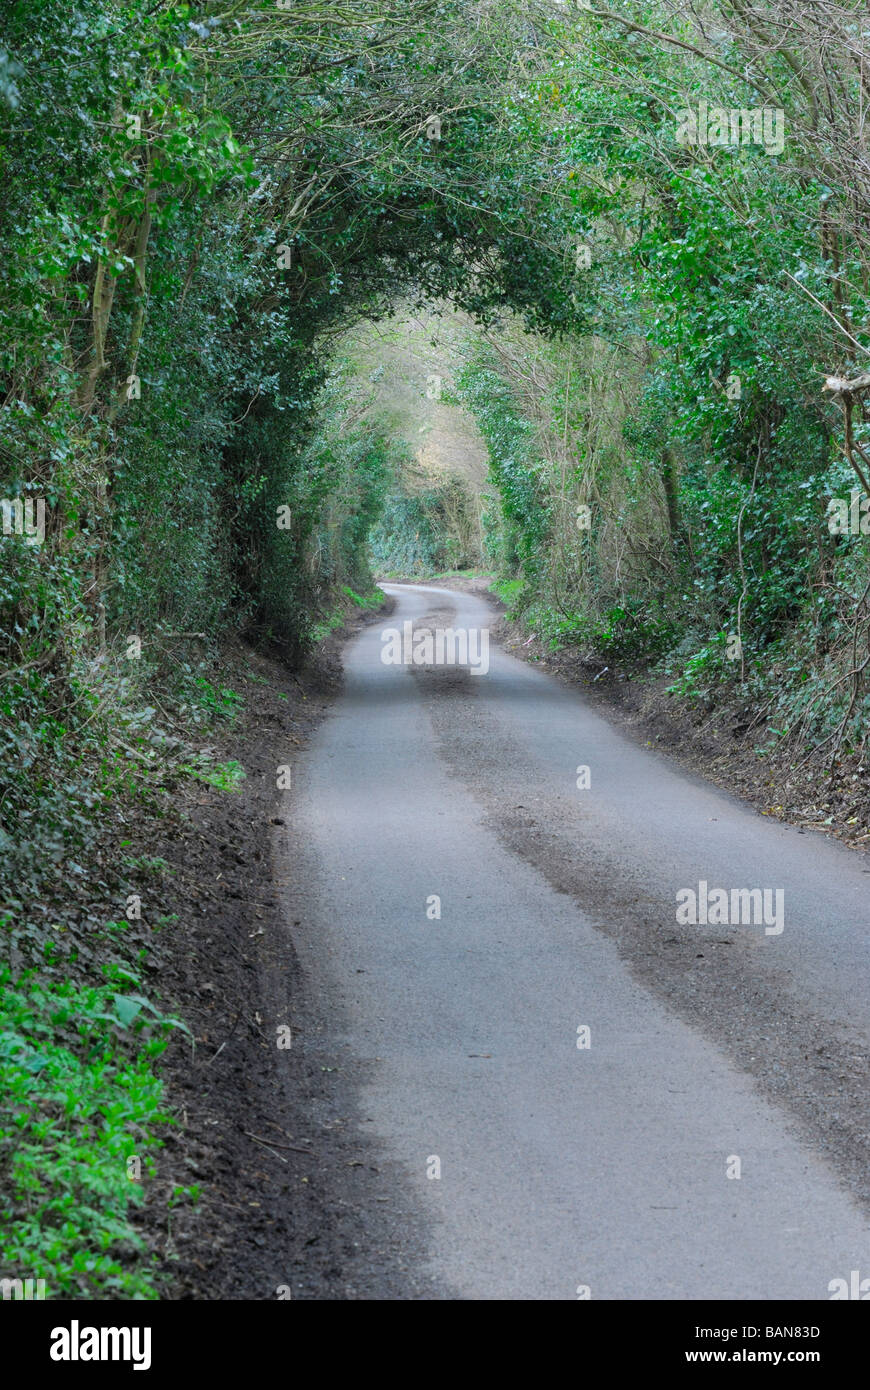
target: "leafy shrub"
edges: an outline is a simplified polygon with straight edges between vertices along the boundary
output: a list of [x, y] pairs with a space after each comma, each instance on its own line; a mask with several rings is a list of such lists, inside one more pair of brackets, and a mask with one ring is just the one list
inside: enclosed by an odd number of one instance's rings
[[107, 965], [107, 984], [81, 988], [69, 981], [48, 983], [29, 971], [14, 982], [8, 969], [0, 969], [0, 1093], [3, 1097], [0, 1124], [0, 1270], [9, 1277], [46, 1279], [49, 1298], [157, 1298], [156, 1272], [143, 1262], [144, 1241], [131, 1224], [131, 1210], [143, 1201], [142, 1184], [129, 1178], [127, 1159], [139, 1157], [144, 1175], [154, 1170], [151, 1154], [161, 1146], [160, 1131], [171, 1120], [162, 1110], [162, 1084], [155, 1074], [154, 1064], [167, 1045], [167, 1029], [181, 1026], [176, 1019], [165, 1018], [142, 995], [125, 992], [139, 982], [131, 972]]

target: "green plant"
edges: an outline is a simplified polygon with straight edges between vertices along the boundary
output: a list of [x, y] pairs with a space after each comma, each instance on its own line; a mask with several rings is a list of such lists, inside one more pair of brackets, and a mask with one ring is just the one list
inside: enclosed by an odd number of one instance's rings
[[214, 718], [222, 717], [232, 722], [244, 707], [244, 701], [243, 697], [227, 687], [216, 688], [208, 681], [202, 677], [194, 679], [194, 684], [200, 693], [198, 701], [199, 705]]
[[161, 1147], [160, 1133], [170, 1120], [162, 1108], [162, 1086], [153, 1069], [166, 1044], [167, 1029], [184, 1025], [165, 1016], [142, 995], [118, 994], [116, 984], [136, 977], [116, 967], [105, 985], [78, 988], [69, 981], [49, 984], [30, 971], [14, 982], [8, 969], [0, 969], [0, 1191], [0, 1254], [4, 1269], [26, 1270], [27, 1277], [46, 1279], [50, 1298], [157, 1298], [157, 1272], [144, 1258], [146, 1245], [132, 1223], [132, 1212], [142, 1201], [142, 1183], [130, 1181], [128, 1160], [138, 1156], [145, 1174], [154, 1170], [153, 1154]]
[[124, 867], [136, 872], [163, 875], [174, 871], [167, 861], [160, 856], [139, 855], [141, 856], [125, 856], [122, 861]]
[[377, 609], [382, 605], [384, 598], [382, 591], [377, 588], [367, 595], [359, 595], [354, 590], [347, 586], [342, 586], [341, 590], [352, 602], [356, 606], [368, 609]]
[[242, 781], [245, 777], [245, 772], [239, 761], [231, 759], [224, 762], [211, 763], [207, 757], [202, 756], [193, 763], [186, 765], [183, 770], [198, 780], [205, 782], [227, 792], [238, 792]]
[[729, 634], [720, 631], [711, 641], [685, 660], [682, 675], [667, 688], [668, 692], [690, 701], [699, 701], [709, 699], [716, 685], [724, 676], [729, 669], [726, 654]]

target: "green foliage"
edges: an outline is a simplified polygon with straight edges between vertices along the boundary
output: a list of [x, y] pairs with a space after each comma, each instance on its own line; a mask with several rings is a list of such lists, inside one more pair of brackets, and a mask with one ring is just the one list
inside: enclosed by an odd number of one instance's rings
[[244, 769], [238, 761], [231, 759], [224, 762], [213, 763], [204, 755], [182, 769], [197, 779], [226, 792], [238, 792], [242, 781], [246, 776]]
[[472, 558], [466, 539], [473, 528], [470, 521], [471, 499], [461, 479], [449, 476], [434, 479], [428, 485], [412, 487], [400, 473], [396, 487], [387, 495], [382, 509], [369, 534], [369, 545], [372, 562], [381, 573], [387, 574], [428, 576], [469, 563]]
[[244, 707], [243, 697], [227, 687], [216, 688], [204, 678], [199, 677], [194, 679], [194, 684], [200, 692], [199, 702], [206, 711], [213, 717], [223, 717], [232, 722]]
[[565, 613], [540, 604], [532, 604], [522, 613], [525, 620], [555, 651], [569, 644], [583, 647], [593, 655], [629, 663], [653, 660], [669, 647], [674, 635], [674, 625], [663, 616], [637, 600], [629, 601], [623, 606], [614, 606], [597, 616], [576, 612]]
[[117, 993], [120, 976], [98, 987], [77, 988], [70, 982], [47, 984], [30, 971], [14, 982], [8, 970], [0, 969], [0, 1089], [4, 1097], [0, 1128], [0, 1254], [3, 1270], [14, 1277], [46, 1279], [48, 1297], [147, 1299], [158, 1297], [157, 1271], [142, 1263], [144, 1243], [131, 1221], [132, 1210], [143, 1201], [142, 1183], [128, 1178], [128, 1158], [140, 1157], [143, 1178], [154, 1171], [154, 1154], [161, 1146], [160, 1132], [170, 1119], [162, 1110], [162, 1085], [155, 1074], [155, 1064], [166, 1045], [166, 1029], [179, 1026], [177, 1020], [165, 1018], [145, 997]]
[[524, 417], [508, 385], [498, 370], [492, 353], [481, 347], [468, 361], [458, 383], [458, 396], [474, 415], [489, 450], [490, 477], [499, 499], [501, 513], [497, 529], [489, 531], [486, 538], [487, 550], [508, 575], [518, 573], [530, 584], [539, 581], [550, 536], [550, 508], [541, 460], [536, 454], [533, 427]]
[[728, 672], [726, 652], [729, 634], [720, 631], [707, 644], [686, 659], [678, 680], [668, 687], [668, 692], [692, 702], [706, 701], [713, 698], [716, 688], [725, 678]]
[[523, 604], [524, 582], [520, 579], [496, 579], [491, 586], [493, 592], [505, 603], [507, 617], [511, 620], [518, 616], [522, 609]]
[[[742, 629], [748, 699], [788, 712], [776, 726], [827, 736], [844, 716], [855, 731], [865, 684], [853, 704], [848, 643], [853, 623], [864, 629], [866, 566], [856, 560], [857, 539], [829, 537], [823, 516], [830, 496], [847, 496], [857, 480], [840, 456], [841, 422], [820, 389], [825, 366], [849, 373], [866, 365], [868, 320], [867, 237], [849, 208], [847, 165], [829, 158], [822, 179], [813, 149], [815, 121], [793, 54], [779, 65], [729, 8], [721, 42], [687, 21], [696, 45], [732, 67], [730, 73], [604, 21], [579, 21], [580, 35], [566, 22], [562, 58], [518, 97], [518, 116], [531, 137], [544, 126], [561, 156], [569, 202], [548, 209], [567, 250], [574, 235], [592, 248], [591, 265], [573, 278], [573, 316], [547, 320], [562, 333], [552, 353], [510, 324], [507, 343], [482, 342], [472, 354], [463, 383], [464, 399], [487, 438], [500, 515], [489, 522], [491, 550], [502, 574], [528, 580], [515, 610], [554, 641], [575, 640], [604, 656], [653, 661], [665, 657], [680, 673], [673, 692], [710, 702], [731, 697], [740, 667], [721, 653], [721, 636]], [[758, 107], [773, 83], [786, 104], [786, 156], [752, 146], [694, 148], [676, 143], [674, 106]], [[591, 528], [578, 537], [572, 513], [579, 502], [591, 505]], [[671, 14], [654, 7], [640, 22], [670, 32]], [[848, 100], [827, 113], [848, 141]], [[799, 24], [791, 36], [808, 60], [814, 45]], [[859, 419], [857, 439], [866, 449], [867, 425]]]
[[341, 592], [356, 606], [365, 609], [378, 609], [383, 603], [384, 599], [383, 592], [376, 588], [370, 593], [366, 595], [360, 595], [348, 586], [342, 586]]

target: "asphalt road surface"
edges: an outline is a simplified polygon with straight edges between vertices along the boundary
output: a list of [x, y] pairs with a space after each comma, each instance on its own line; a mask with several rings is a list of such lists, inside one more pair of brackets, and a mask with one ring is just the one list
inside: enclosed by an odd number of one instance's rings
[[[360, 1143], [378, 1152], [402, 1210], [399, 1277], [430, 1297], [548, 1299], [829, 1299], [830, 1280], [870, 1274], [870, 1234], [862, 1184], [868, 1135], [860, 1103], [870, 1046], [867, 859], [822, 839], [773, 822], [620, 735], [573, 690], [491, 645], [487, 672], [385, 663], [383, 633], [406, 622], [488, 630], [493, 611], [478, 597], [429, 587], [383, 585], [398, 600], [395, 614], [364, 630], [347, 649], [345, 690], [293, 772], [292, 842], [300, 857], [289, 894], [297, 947], [318, 1022], [307, 1041], [351, 1080]], [[677, 923], [677, 894], [713, 888], [782, 890], [782, 931], [767, 931], [763, 922]]]

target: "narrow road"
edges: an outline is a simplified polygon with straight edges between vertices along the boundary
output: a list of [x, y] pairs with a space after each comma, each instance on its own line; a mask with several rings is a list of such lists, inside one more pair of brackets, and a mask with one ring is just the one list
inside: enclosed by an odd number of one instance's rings
[[[475, 596], [421, 586], [383, 586], [398, 599], [395, 614], [364, 630], [347, 649], [345, 689], [293, 773], [288, 912], [311, 999], [303, 1040], [352, 1085], [353, 1112], [340, 1121], [355, 1126], [405, 1217], [396, 1237], [411, 1288], [423, 1281], [434, 1297], [548, 1299], [749, 1298], [827, 1299], [830, 1280], [870, 1274], [870, 1235], [863, 1187], [868, 1137], [865, 1068], [870, 1052], [867, 859], [764, 818], [622, 737], [575, 692], [491, 645], [487, 674], [383, 664], [382, 632], [412, 619], [486, 630], [493, 611]], [[763, 924], [678, 925], [676, 895], [702, 881], [713, 887], [783, 890], [783, 931], [768, 934]], [[589, 767], [589, 788], [576, 786], [581, 765]]]

